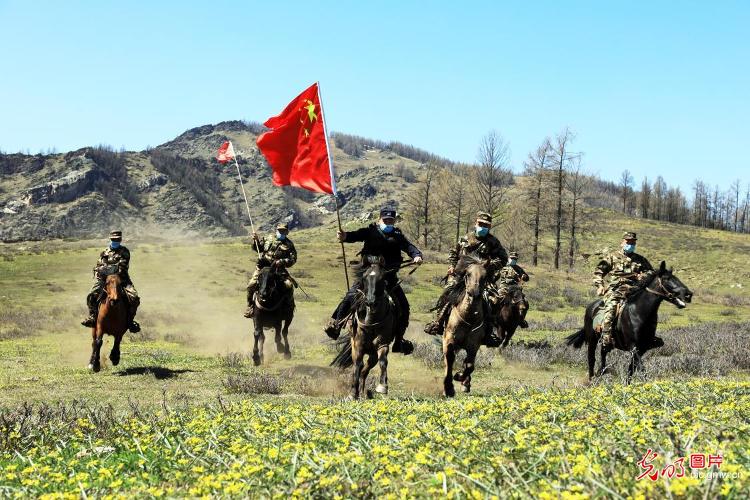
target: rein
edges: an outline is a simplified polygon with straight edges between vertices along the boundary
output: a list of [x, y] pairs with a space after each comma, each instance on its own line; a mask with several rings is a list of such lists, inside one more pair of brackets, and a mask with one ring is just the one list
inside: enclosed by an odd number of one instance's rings
[[[390, 300], [387, 300], [387, 306], [385, 317], [381, 321], [375, 322], [367, 323], [362, 319], [360, 317], [358, 308], [355, 310], [354, 315], [360, 327], [370, 327], [379, 325], [383, 323], [387, 320], [390, 315], [389, 314], [391, 308], [390, 304]], [[364, 292], [357, 290], [360, 294], [364, 296]]]
[[659, 287], [661, 291], [652, 289], [648, 286], [645, 287], [645, 290], [655, 295], [660, 296], [666, 298], [669, 302], [675, 298], [675, 294], [668, 291], [664, 286], [662, 282], [661, 276], [658, 276], [657, 279]]

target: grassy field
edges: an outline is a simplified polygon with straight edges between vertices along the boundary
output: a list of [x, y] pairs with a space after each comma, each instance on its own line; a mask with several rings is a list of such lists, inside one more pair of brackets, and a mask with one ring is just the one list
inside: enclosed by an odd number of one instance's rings
[[[93, 266], [104, 242], [80, 241], [32, 242], [0, 246], [0, 420], [4, 437], [0, 466], [0, 495], [33, 495], [64, 490], [72, 495], [113, 493], [149, 495], [314, 495], [521, 496], [609, 494], [607, 488], [627, 496], [740, 494], [748, 479], [747, 432], [750, 336], [750, 237], [722, 232], [615, 219], [611, 231], [587, 234], [580, 250], [589, 255], [608, 245], [614, 248], [624, 227], [640, 232], [639, 251], [656, 264], [663, 258], [695, 293], [693, 303], [683, 311], [663, 304], [659, 326], [667, 345], [644, 359], [647, 371], [632, 387], [620, 389], [625, 354], [614, 357], [616, 371], [596, 388], [586, 387], [583, 353], [560, 345], [561, 338], [580, 327], [583, 307], [591, 298], [590, 275], [596, 257], [578, 261], [573, 270], [552, 271], [547, 261], [529, 271], [530, 330], [518, 332], [511, 347], [502, 352], [481, 351], [471, 396], [460, 395], [455, 402], [441, 402], [441, 362], [439, 348], [422, 330], [446, 266], [444, 253], [426, 252], [427, 263], [404, 281], [413, 310], [409, 336], [418, 346], [413, 357], [390, 356], [390, 396], [361, 404], [345, 403], [347, 376], [327, 367], [334, 353], [321, 328], [345, 288], [341, 258], [330, 227], [292, 233], [301, 258], [293, 272], [308, 295], [297, 291], [298, 309], [290, 334], [293, 359], [285, 360], [267, 341], [265, 366], [255, 369], [247, 357], [252, 348], [251, 322], [243, 318], [244, 288], [255, 261], [246, 240], [179, 242], [158, 239], [126, 242], [133, 255], [131, 274], [142, 298], [141, 334], [125, 336], [121, 364], [93, 375], [85, 369], [90, 353], [90, 331], [78, 325]], [[724, 451], [724, 470], [741, 471], [737, 480], [635, 481], [640, 469], [635, 463], [652, 446], [661, 458]], [[687, 425], [688, 409], [705, 408], [699, 427]], [[422, 464], [418, 458], [428, 443], [435, 447]], [[721, 436], [732, 429], [732, 444]], [[359, 248], [348, 245], [349, 260]], [[110, 339], [101, 352], [108, 355]]]

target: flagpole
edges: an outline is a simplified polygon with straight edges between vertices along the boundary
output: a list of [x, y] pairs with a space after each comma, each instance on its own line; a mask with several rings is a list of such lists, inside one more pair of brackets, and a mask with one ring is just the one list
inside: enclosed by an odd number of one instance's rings
[[[252, 233], [255, 234], [254, 226], [248, 202], [244, 188], [244, 185], [241, 176], [241, 174], [238, 163], [236, 158], [238, 154], [238, 152], [234, 150], [232, 143], [229, 141], [235, 154], [233, 156], [234, 163], [235, 163], [242, 192], [251, 226]], [[256, 250], [258, 253], [259, 258], [260, 256], [260, 252], [256, 244]]]
[[[323, 109], [323, 100], [319, 82], [317, 82], [318, 97], [320, 102], [321, 116], [323, 124], [325, 141], [330, 171], [331, 182], [337, 217], [338, 227], [338, 231], [343, 233], [339, 209], [335, 176], [334, 171], [333, 160], [329, 144], [326, 122]], [[342, 253], [347, 290], [350, 290], [350, 283], [348, 273], [347, 262], [344, 243], [340, 242]]]

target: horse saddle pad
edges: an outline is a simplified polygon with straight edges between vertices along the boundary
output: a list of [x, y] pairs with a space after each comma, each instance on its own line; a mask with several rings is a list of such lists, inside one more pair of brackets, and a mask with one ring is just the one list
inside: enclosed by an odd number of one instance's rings
[[[596, 307], [594, 311], [593, 324], [593, 329], [597, 332], [601, 332], [603, 328], [604, 316], [605, 314], [603, 306], [605, 304], [602, 302]], [[615, 315], [615, 319], [613, 325], [613, 330], [619, 322], [619, 319], [622, 312], [622, 302], [618, 302], [616, 309]]]

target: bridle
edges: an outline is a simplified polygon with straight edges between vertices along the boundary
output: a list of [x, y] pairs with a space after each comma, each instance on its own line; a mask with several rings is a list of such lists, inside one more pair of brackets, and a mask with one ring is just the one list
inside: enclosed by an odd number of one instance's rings
[[[384, 317], [381, 321], [367, 323], [360, 317], [358, 308], [356, 309], [354, 314], [358, 324], [361, 327], [371, 327], [379, 325], [383, 323], [390, 317], [391, 301], [386, 298], [386, 302], [387, 308], [385, 312]], [[365, 295], [363, 291], [358, 289], [357, 292], [364, 297]]]
[[674, 293], [670, 292], [664, 285], [662, 281], [662, 277], [657, 275], [657, 280], [660, 290], [654, 290], [647, 286], [646, 285], [645, 290], [655, 295], [660, 296], [666, 299], [671, 302], [677, 297]]

